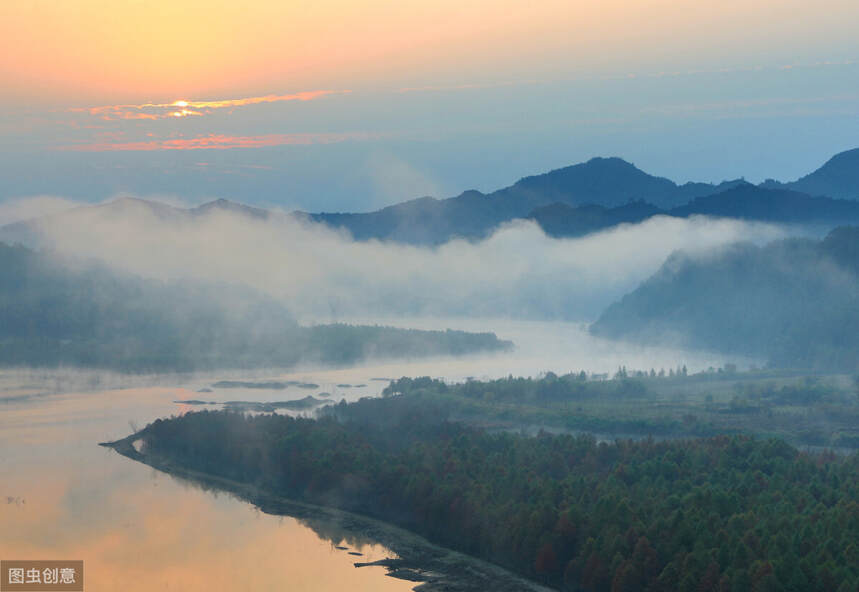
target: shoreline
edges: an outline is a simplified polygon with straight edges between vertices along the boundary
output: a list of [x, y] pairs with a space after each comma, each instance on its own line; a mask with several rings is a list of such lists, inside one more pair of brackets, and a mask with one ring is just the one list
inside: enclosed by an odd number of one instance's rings
[[[120, 440], [99, 444], [133, 460], [140, 462], [171, 476], [201, 486], [225, 491], [271, 515], [286, 515], [303, 522], [319, 521], [336, 524], [342, 530], [352, 532], [390, 549], [397, 557], [371, 562], [354, 562], [355, 567], [379, 566], [387, 568], [386, 576], [417, 583], [413, 588], [416, 592], [481, 592], [488, 590], [503, 592], [527, 591], [532, 592], [551, 592], [555, 590], [521, 577], [498, 565], [436, 545], [419, 535], [386, 522], [335, 508], [298, 501], [259, 490], [255, 486], [178, 466], [166, 459], [154, 457], [140, 453], [133, 444], [140, 439], [136, 433]], [[312, 524], [305, 524], [312, 529]]]

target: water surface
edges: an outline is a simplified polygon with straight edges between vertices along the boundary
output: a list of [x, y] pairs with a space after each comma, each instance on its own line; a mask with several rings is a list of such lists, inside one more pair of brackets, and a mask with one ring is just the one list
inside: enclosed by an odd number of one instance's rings
[[[362, 591], [410, 590], [414, 584], [388, 577], [382, 567], [354, 568], [353, 561], [369, 561], [394, 556], [388, 549], [363, 539], [359, 533], [338, 533], [336, 527], [326, 529], [324, 537], [294, 518], [267, 515], [227, 494], [203, 490], [98, 446], [98, 442], [120, 439], [157, 418], [203, 408], [181, 401], [276, 401], [300, 399], [310, 395], [334, 402], [379, 395], [391, 377], [428, 375], [453, 380], [585, 370], [609, 374], [622, 364], [632, 368], [669, 368], [685, 364], [693, 371], [735, 360], [708, 354], [619, 344], [593, 338], [577, 323], [412, 320], [389, 324], [426, 328], [457, 328], [496, 331], [500, 338], [513, 340], [518, 348], [509, 353], [415, 361], [373, 362], [355, 368], [284, 371], [225, 372], [192, 376], [133, 377], [93, 372], [0, 371], [0, 559], [84, 559], [87, 591], [218, 590]], [[319, 385], [315, 388], [288, 387], [283, 389], [213, 388], [213, 384], [223, 379], [295, 381]], [[364, 554], [359, 558], [334, 545]]]
[[[148, 387], [96, 392], [77, 392], [0, 402], [0, 556], [4, 559], [84, 559], [86, 591], [218, 590], [288, 590], [301, 591], [375, 590], [408, 591], [413, 585], [386, 576], [383, 567], [354, 568], [353, 561], [369, 561], [393, 556], [387, 549], [375, 544], [361, 544], [350, 532], [338, 543], [364, 555], [360, 558], [341, 550], [293, 518], [265, 515], [249, 504], [222, 493], [207, 492], [97, 446], [97, 442], [129, 434], [131, 423], [139, 425], [182, 410], [172, 401], [196, 394], [185, 388]], [[7, 384], [6, 397], [22, 393]]]

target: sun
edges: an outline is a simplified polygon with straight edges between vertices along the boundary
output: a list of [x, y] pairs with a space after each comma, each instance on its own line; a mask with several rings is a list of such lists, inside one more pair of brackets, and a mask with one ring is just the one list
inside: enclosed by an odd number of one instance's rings
[[178, 100], [171, 104], [171, 106], [178, 107], [186, 107], [189, 105], [188, 101], [182, 100]]

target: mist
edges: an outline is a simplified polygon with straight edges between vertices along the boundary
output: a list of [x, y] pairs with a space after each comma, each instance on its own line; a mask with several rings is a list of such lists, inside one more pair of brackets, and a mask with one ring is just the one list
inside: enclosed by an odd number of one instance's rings
[[66, 198], [48, 195], [41, 195], [0, 201], [0, 226], [14, 223], [63, 212], [80, 205], [78, 202]]
[[65, 255], [98, 260], [116, 269], [146, 277], [169, 280], [192, 279], [247, 285], [285, 304], [299, 320], [338, 321], [364, 317], [497, 317], [523, 319], [594, 320], [609, 304], [650, 276], [676, 250], [701, 254], [738, 241], [762, 244], [783, 236], [785, 229], [769, 224], [703, 217], [680, 219], [661, 216], [576, 239], [554, 239], [546, 236], [534, 222], [516, 221], [503, 226], [481, 243], [455, 240], [432, 249], [376, 241], [356, 242], [348, 234], [280, 213], [265, 220], [230, 211], [214, 210], [192, 218], [179, 209], [152, 208], [137, 200], [123, 200], [109, 207], [77, 209], [73, 225], [59, 218], [45, 218], [37, 227], [40, 244]]

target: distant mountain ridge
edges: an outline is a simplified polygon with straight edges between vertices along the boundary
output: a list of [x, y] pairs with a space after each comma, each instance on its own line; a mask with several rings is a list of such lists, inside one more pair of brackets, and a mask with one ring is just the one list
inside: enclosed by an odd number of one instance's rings
[[123, 197], [112, 201], [94, 205], [84, 205], [62, 212], [41, 217], [12, 223], [0, 227], [0, 241], [9, 244], [19, 244], [32, 248], [52, 247], [48, 239], [51, 227], [85, 227], [95, 216], [105, 223], [118, 223], [131, 218], [151, 218], [160, 224], [168, 225], [194, 222], [201, 217], [220, 213], [237, 214], [257, 220], [267, 220], [284, 215], [259, 208], [221, 199], [190, 208], [182, 208], [157, 201], [128, 197]]
[[[487, 194], [472, 190], [448, 199], [420, 198], [366, 213], [331, 213], [301, 214], [311, 220], [347, 230], [358, 240], [378, 239], [421, 245], [438, 245], [455, 238], [474, 240], [487, 237], [501, 224], [518, 218], [529, 218], [538, 222], [548, 234], [556, 236], [579, 236], [618, 224], [641, 221], [653, 215], [662, 214], [685, 217], [696, 214], [741, 218], [775, 222], [828, 224], [859, 220], [856, 207], [845, 200], [859, 199], [859, 149], [838, 154], [818, 170], [792, 183], [765, 182], [759, 188], [740, 179], [714, 184], [692, 182], [680, 185], [668, 179], [651, 175], [620, 158], [593, 158], [586, 162], [523, 178], [512, 185]], [[645, 205], [629, 205], [638, 202]]]
[[816, 197], [783, 189], [767, 189], [747, 183], [743, 183], [719, 193], [698, 197], [685, 205], [669, 209], [661, 209], [651, 204], [639, 201], [612, 208], [595, 205], [573, 207], [559, 203], [535, 209], [528, 217], [536, 221], [547, 234], [554, 237], [577, 237], [627, 223], [637, 223], [658, 215], [682, 218], [698, 215], [782, 224], [833, 227], [843, 224], [859, 224], [859, 201]]
[[781, 183], [771, 180], [766, 182], [762, 185], [769, 188], [777, 188], [782, 187], [816, 196], [826, 196], [843, 199], [859, 199], [859, 148], [839, 153], [834, 156], [818, 169], [794, 182], [786, 183]]
[[218, 199], [187, 210], [193, 216], [200, 216], [215, 212], [225, 212], [238, 213], [252, 218], [263, 219], [269, 219], [276, 215], [267, 210], [260, 208], [234, 202], [224, 199]]
[[111, 220], [129, 216], [152, 216], [164, 223], [177, 223], [223, 212], [262, 221], [287, 216], [348, 231], [356, 241], [377, 240], [434, 247], [454, 239], [479, 240], [487, 237], [501, 225], [516, 219], [533, 219], [551, 236], [579, 236], [621, 224], [639, 222], [657, 214], [680, 217], [706, 215], [781, 223], [830, 225], [859, 222], [859, 181], [859, 148], [836, 155], [818, 170], [792, 183], [768, 181], [757, 187], [740, 179], [718, 183], [688, 183], [679, 185], [666, 178], [650, 175], [619, 157], [594, 158], [586, 162], [523, 178], [512, 185], [487, 194], [472, 189], [452, 198], [423, 197], [399, 203], [374, 211], [362, 213], [311, 213], [298, 211], [285, 214], [221, 199], [188, 209], [129, 197], [94, 206], [84, 206], [63, 213], [0, 227], [0, 240], [39, 247], [39, 235], [49, 224], [80, 225], [82, 216], [95, 212]]
[[597, 157], [584, 163], [559, 169], [540, 175], [525, 177], [503, 192], [534, 195], [536, 200], [566, 203], [572, 205], [595, 204], [610, 207], [615, 207], [637, 200], [647, 201], [659, 207], [670, 207], [682, 204], [698, 196], [721, 191], [739, 184], [742, 180], [726, 181], [718, 185], [706, 183], [689, 183], [679, 185], [666, 178], [653, 176], [640, 170], [632, 164], [618, 157], [603, 158]]
[[728, 181], [721, 184], [693, 183], [678, 185], [667, 179], [647, 174], [622, 158], [592, 158], [587, 162], [520, 179], [513, 185], [487, 194], [472, 189], [452, 198], [440, 199], [426, 197], [401, 203], [368, 213], [328, 213], [304, 214], [308, 219], [334, 227], [347, 229], [357, 240], [377, 239], [423, 245], [438, 245], [454, 238], [477, 239], [485, 238], [501, 224], [515, 219], [528, 218], [535, 209], [559, 203], [574, 207], [593, 204], [605, 207], [617, 207], [636, 200], [646, 201], [660, 208], [673, 207], [696, 197], [721, 191], [740, 184], [742, 180]]

